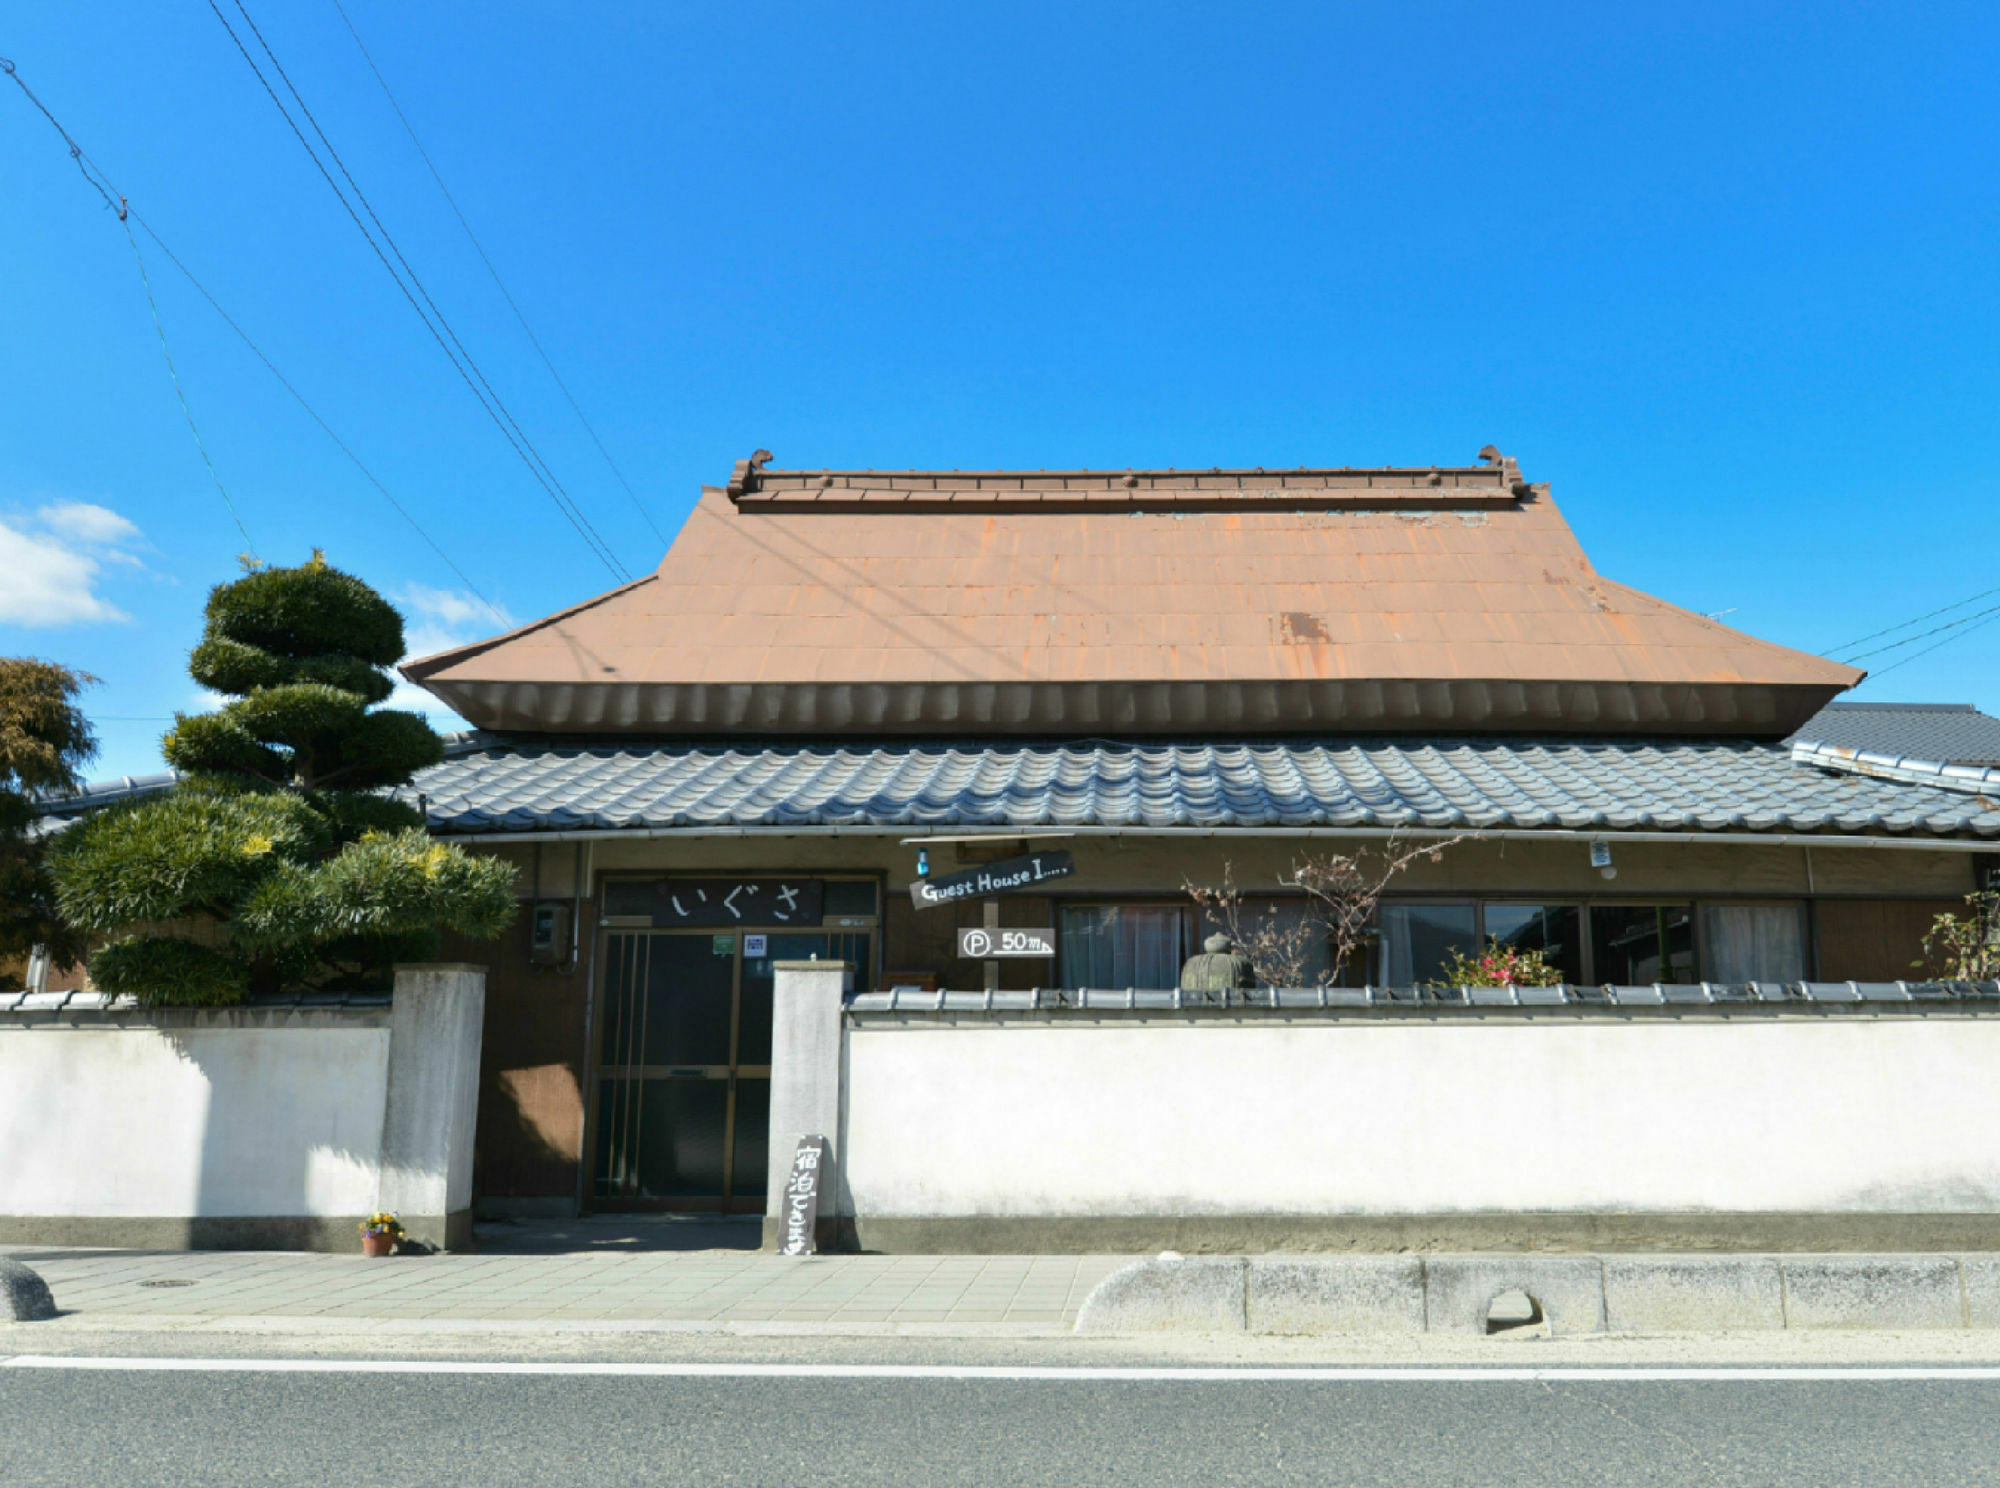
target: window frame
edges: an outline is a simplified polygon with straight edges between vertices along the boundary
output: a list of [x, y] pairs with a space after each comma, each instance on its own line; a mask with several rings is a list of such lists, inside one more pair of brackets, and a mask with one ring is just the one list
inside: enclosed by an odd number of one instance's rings
[[1064, 949], [1065, 931], [1063, 917], [1070, 909], [1171, 909], [1177, 912], [1179, 945], [1175, 975], [1176, 986], [1180, 970], [1192, 954], [1199, 927], [1199, 908], [1187, 899], [1164, 895], [1051, 895], [1052, 913], [1057, 951], [1051, 971], [1054, 988], [1070, 988], [1067, 953]]

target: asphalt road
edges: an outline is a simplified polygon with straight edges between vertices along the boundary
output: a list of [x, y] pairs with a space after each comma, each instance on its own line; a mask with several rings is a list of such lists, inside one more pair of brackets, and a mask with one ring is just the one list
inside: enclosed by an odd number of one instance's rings
[[1152, 1377], [856, 1377], [850, 1373], [607, 1374], [546, 1373], [577, 1365], [516, 1365], [518, 1374], [466, 1373], [448, 1360], [434, 1373], [285, 1371], [254, 1360], [239, 1369], [81, 1370], [0, 1365], [0, 1478], [13, 1488], [51, 1485], [181, 1485], [411, 1483], [441, 1488], [462, 1484], [893, 1485], [1384, 1485], [1791, 1485], [2000, 1484], [2000, 1382], [1935, 1371], [1919, 1379], [1593, 1378], [1488, 1373], [1478, 1378], [1366, 1378], [1334, 1369], [1302, 1378], [1213, 1377], [1213, 1371]]

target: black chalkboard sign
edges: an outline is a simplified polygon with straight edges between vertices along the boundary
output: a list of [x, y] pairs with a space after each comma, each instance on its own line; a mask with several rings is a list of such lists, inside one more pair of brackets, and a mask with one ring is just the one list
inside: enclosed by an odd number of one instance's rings
[[915, 880], [910, 886], [911, 903], [919, 909], [1001, 894], [1031, 890], [1048, 881], [1072, 876], [1075, 871], [1073, 854], [1063, 849], [998, 861], [950, 875]]
[[810, 1135], [801, 1139], [782, 1196], [781, 1220], [782, 1234], [779, 1253], [785, 1255], [808, 1256], [816, 1253], [816, 1228], [820, 1178], [825, 1150], [825, 1137]]
[[704, 928], [746, 926], [819, 926], [822, 916], [824, 882], [816, 879], [713, 879], [672, 879], [653, 885], [652, 917], [655, 928]]

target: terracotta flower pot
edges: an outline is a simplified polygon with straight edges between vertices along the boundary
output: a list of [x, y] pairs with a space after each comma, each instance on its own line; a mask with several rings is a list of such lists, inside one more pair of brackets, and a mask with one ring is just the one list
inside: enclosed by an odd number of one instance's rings
[[386, 1257], [392, 1254], [396, 1238], [386, 1231], [376, 1233], [363, 1233], [362, 1240], [364, 1255], [370, 1257]]

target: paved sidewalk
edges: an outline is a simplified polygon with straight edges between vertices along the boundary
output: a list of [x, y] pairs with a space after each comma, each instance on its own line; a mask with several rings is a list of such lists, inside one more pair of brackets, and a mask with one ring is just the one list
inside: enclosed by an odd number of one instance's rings
[[276, 1252], [153, 1252], [0, 1247], [44, 1276], [64, 1314], [74, 1322], [332, 1319], [427, 1322], [454, 1326], [543, 1324], [827, 1329], [858, 1332], [951, 1331], [1067, 1333], [1091, 1288], [1131, 1257], [1025, 1256], [832, 1256], [796, 1258], [729, 1250], [366, 1258], [355, 1256]]

